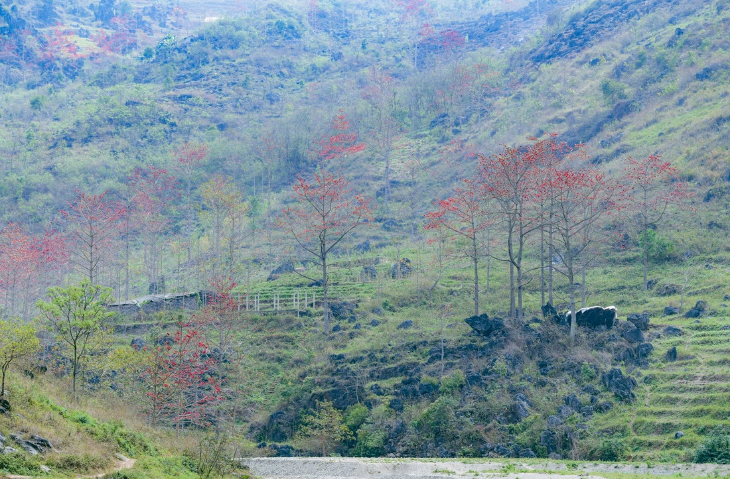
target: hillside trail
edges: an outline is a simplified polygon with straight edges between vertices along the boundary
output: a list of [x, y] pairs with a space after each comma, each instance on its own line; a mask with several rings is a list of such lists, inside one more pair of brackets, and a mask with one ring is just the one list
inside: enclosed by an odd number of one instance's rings
[[[119, 454], [115, 454], [117, 461], [114, 467], [109, 471], [92, 475], [79, 475], [75, 477], [78, 479], [98, 479], [115, 472], [128, 469], [132, 469], [136, 463], [136, 459], [131, 459]], [[32, 479], [38, 476], [33, 476], [15, 475], [11, 474], [9, 475], [0, 476], [0, 479]]]
[[113, 469], [110, 471], [93, 475], [83, 475], [77, 476], [77, 479], [96, 479], [101, 478], [109, 474], [119, 471], [123, 470], [132, 469], [136, 463], [136, 459], [131, 459], [124, 456], [120, 454], [115, 454], [117, 462]]

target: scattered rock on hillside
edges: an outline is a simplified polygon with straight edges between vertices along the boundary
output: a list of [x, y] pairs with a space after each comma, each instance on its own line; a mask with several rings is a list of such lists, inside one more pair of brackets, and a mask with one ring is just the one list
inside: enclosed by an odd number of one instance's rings
[[410, 259], [406, 258], [402, 258], [391, 266], [391, 278], [394, 279], [407, 277], [412, 271], [411, 263]]
[[575, 413], [575, 410], [569, 406], [565, 405], [561, 405], [558, 409], [558, 414], [565, 419], [569, 418], [571, 416]]
[[583, 406], [581, 401], [580, 400], [574, 393], [563, 398], [564, 403], [568, 406], [577, 411], [580, 410]]
[[486, 312], [478, 316], [473, 316], [465, 319], [465, 322], [478, 334], [485, 337], [488, 337], [495, 333], [503, 331], [505, 327], [503, 319], [497, 317], [490, 319]]
[[548, 428], [555, 428], [563, 424], [563, 421], [559, 416], [555, 415], [550, 415], [547, 420], [547, 424]]
[[666, 358], [668, 362], [675, 362], [677, 359], [678, 355], [676, 346], [668, 350], [666, 354]]
[[707, 310], [707, 303], [702, 300], [697, 301], [696, 305], [691, 309], [685, 313], [685, 318], [698, 318], [705, 314]]
[[349, 318], [353, 313], [357, 306], [356, 302], [345, 301], [340, 302], [330, 302], [329, 304], [330, 310], [334, 318], [338, 320], [344, 320]]
[[550, 302], [548, 302], [541, 308], [542, 310], [543, 318], [547, 321], [551, 321], [558, 324], [565, 324], [565, 316], [558, 314], [556, 310]]
[[380, 325], [380, 323], [377, 319], [373, 319], [370, 324], [372, 327], [376, 327]]
[[361, 278], [364, 280], [372, 280], [377, 278], [377, 271], [375, 267], [376, 266], [369, 265], [371, 266], [364, 266], [361, 271]]
[[661, 296], [668, 296], [678, 294], [681, 292], [682, 288], [680, 285], [673, 284], [665, 284], [660, 287], [657, 292]]
[[684, 334], [684, 333], [681, 329], [674, 326], [668, 326], [663, 329], [663, 334], [667, 336], [680, 336]]
[[679, 431], [675, 433], [674, 437], [675, 439], [679, 439], [683, 437], [684, 435], [685, 434], [681, 431]]
[[603, 385], [619, 399], [626, 402], [633, 402], [636, 398], [635, 394], [631, 391], [638, 385], [634, 378], [630, 376], [624, 376], [621, 370], [617, 368], [614, 368], [609, 371], [602, 374], [601, 379]]
[[272, 270], [266, 281], [273, 281], [279, 278], [281, 275], [285, 274], [294, 273], [295, 269], [292, 263], [285, 263]]
[[[591, 328], [592, 329], [611, 329], [614, 325], [617, 313], [616, 308], [612, 306], [606, 307], [595, 306], [593, 307], [583, 308], [577, 311], [576, 316], [576, 321], [578, 326]], [[570, 320], [570, 311], [564, 316], [569, 323]]]
[[664, 314], [667, 316], [679, 314], [680, 310], [678, 307], [671, 306], [667, 306], [664, 310]]
[[652, 354], [654, 350], [654, 346], [650, 343], [646, 342], [648, 343], [643, 343], [638, 346], [637, 347], [637, 356], [640, 358], [646, 358]]
[[649, 315], [646, 311], [642, 313], [634, 313], [628, 315], [627, 320], [635, 325], [635, 326], [645, 332], [648, 329], [650, 321]]
[[621, 334], [624, 339], [631, 343], [643, 343], [645, 339], [643, 333], [640, 329], [633, 325], [624, 329]]
[[336, 324], [332, 329], [333, 334], [334, 333], [339, 332], [343, 329], [342, 328], [339, 324]]
[[404, 321], [397, 326], [397, 329], [408, 329], [412, 328], [414, 323], [413, 322], [412, 320], [407, 320], [405, 321]]
[[146, 345], [145, 341], [141, 338], [133, 338], [131, 341], [130, 345], [133, 349], [138, 350], [138, 351], [143, 349]]
[[596, 405], [595, 408], [594, 408], [596, 412], [603, 413], [610, 411], [613, 407], [613, 403], [609, 401], [605, 401]]
[[541, 433], [540, 439], [540, 444], [547, 449], [548, 453], [554, 454], [559, 448], [559, 441], [558, 434], [554, 431], [550, 430], [546, 430]]
[[23, 439], [19, 435], [15, 434], [11, 434], [10, 437], [11, 439], [30, 455], [34, 456], [39, 454], [39, 450], [30, 442]]

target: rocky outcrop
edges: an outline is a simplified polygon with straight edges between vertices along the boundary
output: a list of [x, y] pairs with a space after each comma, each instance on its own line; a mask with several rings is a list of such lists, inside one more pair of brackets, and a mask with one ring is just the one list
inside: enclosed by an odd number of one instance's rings
[[621, 370], [617, 368], [614, 368], [609, 371], [602, 374], [601, 379], [602, 384], [620, 400], [626, 402], [633, 402], [636, 398], [635, 394], [631, 391], [638, 385], [635, 379], [630, 376], [624, 376]]
[[649, 315], [646, 311], [642, 313], [636, 313], [628, 315], [627, 320], [632, 323], [638, 328], [643, 331], [647, 331], [649, 327], [650, 320]]
[[473, 316], [465, 319], [465, 322], [478, 334], [485, 337], [488, 337], [496, 333], [504, 331], [505, 327], [504, 321], [500, 318], [496, 317], [492, 319], [485, 313], [478, 316]]

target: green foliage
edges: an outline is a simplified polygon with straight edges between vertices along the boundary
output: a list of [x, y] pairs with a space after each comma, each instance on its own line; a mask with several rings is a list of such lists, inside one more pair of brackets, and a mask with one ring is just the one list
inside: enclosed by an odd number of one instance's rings
[[585, 383], [589, 383], [596, 378], [596, 374], [592, 366], [586, 362], [583, 362], [581, 369], [581, 382]]
[[675, 243], [669, 239], [659, 236], [656, 230], [652, 229], [648, 229], [646, 233], [646, 240], [643, 233], [639, 235], [639, 244], [643, 250], [645, 242], [648, 246], [648, 254], [651, 259], [658, 262], [675, 260], [677, 255]]
[[17, 318], [12, 318], [7, 320], [0, 320], [0, 369], [2, 372], [2, 385], [0, 388], [0, 396], [3, 396], [5, 392], [5, 381], [6, 373], [10, 365], [17, 359], [30, 355], [38, 350], [40, 343], [37, 337], [37, 329], [34, 323], [26, 323]]
[[302, 420], [302, 425], [299, 431], [299, 438], [307, 441], [315, 446], [317, 451], [321, 452], [323, 456], [327, 456], [332, 449], [342, 442], [353, 438], [352, 433], [348, 427], [343, 424], [343, 416], [333, 405], [330, 401], [317, 401], [317, 409], [313, 415], [305, 415]]
[[37, 111], [42, 109], [45, 104], [47, 100], [46, 96], [36, 96], [31, 99], [30, 104], [31, 109], [35, 110]]
[[47, 295], [50, 301], [38, 301], [37, 306], [51, 331], [55, 334], [59, 341], [66, 343], [71, 350], [72, 376], [72, 392], [76, 392], [76, 380], [81, 361], [85, 360], [95, 347], [94, 343], [103, 332], [105, 322], [114, 315], [107, 310], [105, 305], [113, 302], [112, 289], [92, 284], [88, 279], [84, 279], [79, 285], [73, 285], [65, 288], [59, 287], [50, 288]]
[[365, 422], [369, 415], [369, 411], [367, 407], [362, 404], [356, 404], [349, 407], [345, 412], [344, 419], [344, 423], [353, 434], [357, 432], [361, 425]]
[[697, 463], [707, 463], [730, 464], [730, 436], [719, 434], [712, 434], [701, 443], [697, 448], [693, 457], [693, 461]]
[[628, 98], [627, 91], [628, 87], [627, 85], [617, 81], [609, 79], [604, 79], [601, 83], [601, 89], [605, 101], [610, 104], [615, 102], [621, 100]]
[[0, 454], [0, 471], [10, 474], [27, 475], [37, 475], [41, 473], [38, 462], [31, 457], [29, 457], [24, 454], [17, 452], [18, 453], [6, 454]]
[[48, 465], [53, 469], [78, 473], [86, 473], [107, 466], [109, 461], [105, 464], [103, 459], [99, 457], [86, 454], [82, 455], [68, 454], [62, 454], [49, 458]]
[[224, 476], [233, 469], [233, 464], [230, 458], [230, 438], [224, 434], [215, 434], [204, 437], [200, 442], [197, 455], [195, 472], [199, 474], [201, 479], [208, 479], [212, 477], [220, 477]]
[[617, 462], [621, 461], [625, 458], [627, 450], [626, 444], [620, 439], [608, 439], [602, 441], [594, 446], [590, 451], [590, 455], [591, 459], [596, 460]]
[[465, 386], [466, 382], [465, 375], [461, 370], [457, 369], [451, 375], [447, 376], [442, 379], [440, 391], [445, 394], [451, 394], [459, 390]]
[[459, 404], [455, 399], [447, 396], [441, 396], [428, 407], [414, 424], [416, 428], [423, 434], [429, 435], [433, 437], [439, 437], [446, 438], [453, 437], [456, 432], [456, 424], [455, 407]]

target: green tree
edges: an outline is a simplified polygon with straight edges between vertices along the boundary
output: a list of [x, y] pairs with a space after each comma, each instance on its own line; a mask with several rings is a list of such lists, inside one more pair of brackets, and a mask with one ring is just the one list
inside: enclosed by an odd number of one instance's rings
[[26, 323], [17, 318], [12, 318], [7, 320], [0, 320], [0, 368], [2, 375], [2, 384], [0, 390], [0, 396], [4, 396], [6, 374], [11, 364], [15, 360], [33, 353], [39, 349], [39, 341], [36, 336], [37, 332], [36, 326], [32, 323]]
[[333, 405], [330, 401], [318, 402], [317, 403], [317, 410], [314, 415], [308, 415], [303, 418], [302, 425], [299, 432], [300, 438], [310, 440], [316, 447], [322, 451], [322, 456], [327, 456], [329, 451], [342, 441], [353, 439], [352, 431], [343, 423], [343, 416]]
[[103, 333], [105, 321], [114, 314], [106, 309], [105, 305], [113, 302], [112, 289], [93, 284], [88, 279], [84, 279], [79, 285], [73, 285], [66, 288], [56, 287], [50, 288], [47, 294], [49, 301], [38, 301], [37, 306], [41, 312], [41, 316], [47, 323], [50, 329], [57, 337], [61, 341], [67, 344], [71, 349], [72, 377], [72, 393], [76, 395], [76, 383], [80, 365], [92, 350], [96, 339]]

